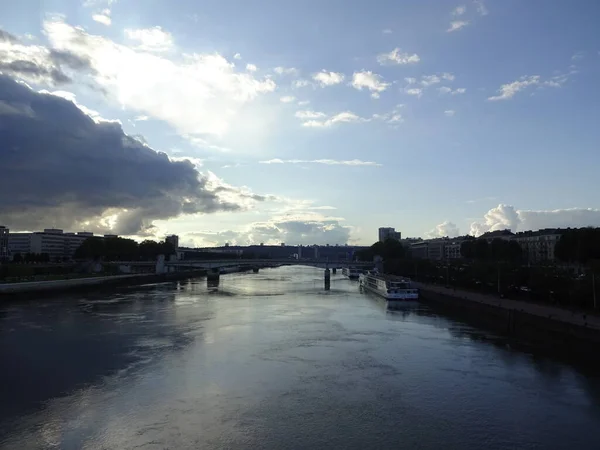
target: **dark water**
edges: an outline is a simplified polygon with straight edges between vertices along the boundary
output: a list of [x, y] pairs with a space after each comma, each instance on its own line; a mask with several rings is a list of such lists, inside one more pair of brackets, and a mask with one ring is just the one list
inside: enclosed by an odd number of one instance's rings
[[135, 449], [239, 448], [300, 449], [323, 448], [356, 449], [600, 449], [600, 379], [551, 359], [511, 350], [501, 339], [444, 317], [425, 306], [391, 313], [375, 298], [358, 293], [357, 284], [334, 275], [331, 293], [322, 292], [322, 271], [310, 268], [279, 268], [252, 274], [222, 275], [218, 291], [208, 292], [205, 279], [181, 284], [171, 283], [116, 292], [14, 304], [0, 308], [0, 449]]

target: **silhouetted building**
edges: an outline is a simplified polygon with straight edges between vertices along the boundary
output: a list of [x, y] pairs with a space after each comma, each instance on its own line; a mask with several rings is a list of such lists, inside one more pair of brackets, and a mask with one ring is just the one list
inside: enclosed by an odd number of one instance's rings
[[9, 244], [8, 246], [9, 238], [9, 229], [4, 226], [0, 226], [0, 261], [5, 260], [9, 258]]
[[378, 234], [379, 242], [383, 242], [388, 239], [401, 240], [401, 233], [396, 231], [395, 228], [389, 227], [380, 227], [378, 231]]
[[173, 247], [176, 251], [179, 247], [179, 236], [177, 235], [170, 235], [165, 238], [165, 242], [172, 244]]

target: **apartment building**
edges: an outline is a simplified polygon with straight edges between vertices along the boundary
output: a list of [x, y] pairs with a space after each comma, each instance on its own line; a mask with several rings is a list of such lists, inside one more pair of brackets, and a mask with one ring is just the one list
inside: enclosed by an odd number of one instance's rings
[[401, 240], [401, 232], [396, 232], [395, 228], [389, 227], [380, 227], [378, 230], [378, 234], [379, 242], [383, 242], [388, 239]]
[[48, 254], [53, 261], [66, 258], [69, 259], [73, 257], [78, 247], [87, 239], [94, 236], [91, 232], [81, 232], [75, 233], [69, 232], [65, 233], [62, 229], [45, 229], [41, 232], [10, 233], [8, 239], [8, 246], [10, 254], [13, 256], [18, 253], [24, 255], [28, 253], [37, 254]]
[[413, 257], [421, 259], [438, 260], [442, 260], [461, 259], [461, 245], [464, 238], [437, 238], [435, 239], [429, 239], [416, 242], [410, 245], [411, 253]]
[[9, 239], [9, 230], [8, 228], [4, 226], [0, 226], [0, 261], [8, 259], [9, 255], [8, 241]]
[[561, 236], [557, 230], [551, 229], [545, 229], [543, 230], [518, 233], [512, 238], [517, 242], [521, 248], [524, 259], [529, 263], [535, 263], [555, 261], [555, 247]]

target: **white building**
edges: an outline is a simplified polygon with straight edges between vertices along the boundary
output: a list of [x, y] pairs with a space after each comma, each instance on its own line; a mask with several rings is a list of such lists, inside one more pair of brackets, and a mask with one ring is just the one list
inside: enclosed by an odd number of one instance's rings
[[37, 254], [48, 254], [51, 260], [58, 260], [66, 258], [70, 259], [74, 256], [75, 252], [84, 241], [90, 237], [93, 237], [93, 233], [86, 232], [70, 233], [65, 233], [60, 229], [46, 229], [42, 232], [24, 233], [10, 233], [8, 239], [8, 246], [10, 254], [13, 256], [18, 253], [24, 255], [28, 253]]
[[378, 231], [378, 234], [379, 242], [383, 242], [388, 239], [401, 240], [401, 233], [396, 231], [395, 228], [389, 227], [380, 227]]

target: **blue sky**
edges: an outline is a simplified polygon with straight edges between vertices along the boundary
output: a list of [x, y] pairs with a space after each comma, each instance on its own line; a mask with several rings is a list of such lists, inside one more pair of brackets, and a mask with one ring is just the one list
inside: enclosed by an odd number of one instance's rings
[[[199, 245], [232, 242], [373, 243], [378, 226], [394, 226], [406, 236], [454, 235], [510, 227], [513, 231], [551, 226], [600, 226], [598, 193], [600, 91], [597, 87], [600, 69], [600, 4], [592, 0], [398, 1], [355, 2], [341, 1], [181, 1], [59, 1], [0, 2], [0, 28], [20, 38], [21, 52], [32, 58], [43, 48], [70, 52], [90, 60], [95, 73], [74, 74], [70, 83], [58, 86], [20, 75], [34, 90], [56, 91], [95, 113], [98, 120], [119, 120], [126, 134], [142, 136], [151, 148], [177, 158], [191, 158], [199, 172], [215, 185], [271, 196], [271, 200], [245, 204], [243, 210], [154, 219], [154, 234], [179, 233], [190, 243]], [[3, 54], [14, 59], [15, 45]]]

